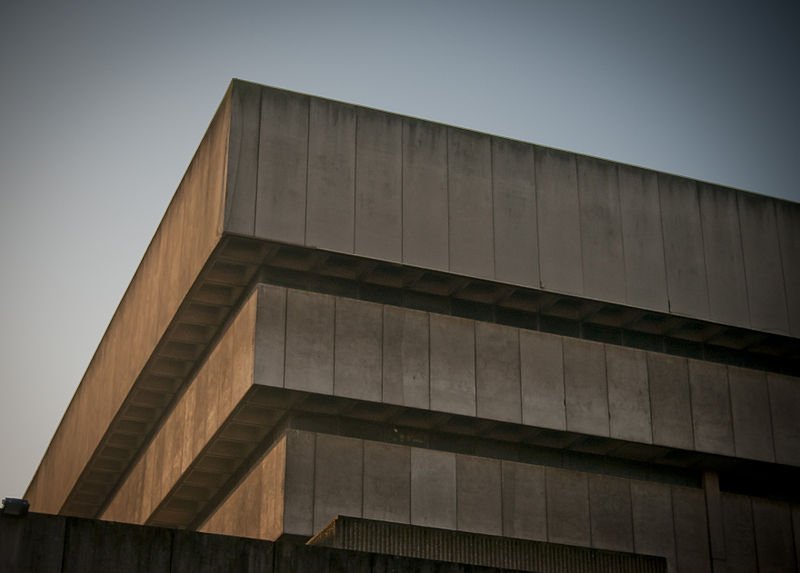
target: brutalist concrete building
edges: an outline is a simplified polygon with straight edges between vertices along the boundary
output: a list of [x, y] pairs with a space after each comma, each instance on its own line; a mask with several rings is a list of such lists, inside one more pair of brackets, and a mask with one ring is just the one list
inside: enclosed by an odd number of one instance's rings
[[800, 205], [642, 169], [235, 80], [206, 133], [25, 495], [38, 512], [228, 535], [535, 571], [619, 571], [797, 571], [800, 549]]

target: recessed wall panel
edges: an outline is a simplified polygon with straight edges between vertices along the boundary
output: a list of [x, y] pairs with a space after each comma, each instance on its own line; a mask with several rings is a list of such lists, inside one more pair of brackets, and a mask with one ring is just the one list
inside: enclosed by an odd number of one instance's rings
[[565, 338], [563, 342], [564, 348], [564, 377], [567, 430], [599, 436], [609, 436], [609, 427], [608, 393], [605, 366], [605, 352], [602, 344], [575, 339]]
[[500, 282], [522, 285], [539, 288], [539, 260], [533, 145], [492, 137], [492, 171], [493, 194], [495, 279]]
[[751, 502], [751, 498], [747, 496], [722, 493], [723, 524], [725, 537], [725, 547], [729, 573], [750, 573], [758, 570]]
[[583, 294], [580, 216], [575, 155], [544, 148], [536, 147], [534, 150], [539, 240], [540, 274], [541, 287], [548, 290], [579, 295]]
[[615, 164], [587, 157], [577, 157], [580, 216], [580, 225], [583, 284], [583, 295], [594, 299], [619, 302], [625, 301], [625, 273], [617, 169]]
[[448, 200], [447, 127], [405, 117], [403, 125], [403, 206], [403, 262], [412, 266], [445, 271], [449, 269], [448, 222]]
[[692, 449], [694, 445], [690, 391], [689, 386], [687, 361], [683, 358], [652, 353], [647, 353], [648, 377], [651, 396], [651, 412], [653, 424], [653, 443], [685, 449]]
[[502, 535], [502, 505], [501, 464], [500, 460], [488, 459], [462, 455], [457, 455], [456, 459], [457, 485], [457, 522], [458, 530], [493, 535]]
[[491, 140], [489, 136], [448, 127], [448, 181], [449, 213], [449, 271], [456, 274], [489, 279], [494, 279], [493, 215], [491, 167]]
[[709, 293], [710, 315], [712, 321], [746, 327], [749, 326], [749, 317], [737, 199], [737, 191], [701, 184], [699, 188], [699, 194], [701, 217]]
[[411, 448], [411, 524], [416, 525], [454, 529], [457, 525], [456, 494], [456, 465], [455, 454], [440, 451]]
[[703, 491], [699, 489], [680, 487], [673, 487], [672, 491], [674, 523], [676, 542], [678, 571], [702, 571], [711, 572], [711, 559], [709, 547], [705, 502]]
[[566, 418], [564, 392], [564, 374], [562, 337], [526, 330], [519, 330], [522, 395], [522, 419], [524, 424], [559, 430], [566, 430]]
[[800, 337], [800, 262], [800, 210], [800, 204], [781, 201], [775, 201], [776, 214], [777, 218], [780, 249], [787, 301], [788, 319], [790, 332], [793, 337]]
[[547, 467], [546, 472], [547, 503], [548, 541], [554, 543], [560, 543], [583, 546], [590, 546], [591, 541], [588, 487], [588, 482], [586, 474]]
[[310, 117], [306, 227], [306, 246], [352, 254], [354, 247], [355, 142], [356, 122], [356, 108], [339, 103], [313, 98], [310, 105]]
[[473, 321], [447, 316], [430, 314], [430, 375], [431, 395], [430, 406], [432, 410], [474, 416], [476, 412], [475, 363], [475, 342]]
[[797, 378], [775, 374], [767, 373], [768, 387], [771, 408], [775, 453], [775, 460], [779, 463], [800, 466], [800, 425], [797, 417], [800, 410], [800, 382]]
[[664, 175], [659, 175], [658, 181], [669, 300], [669, 312], [700, 319], [710, 318], [703, 239], [696, 183], [687, 179]]
[[661, 223], [661, 213], [658, 189], [658, 178], [656, 173], [628, 166], [620, 165], [618, 169], [621, 225], [625, 266], [626, 302], [632, 306], [663, 311], [668, 310], [667, 286]]
[[285, 388], [331, 394], [333, 390], [334, 336], [334, 300], [331, 296], [291, 290], [287, 294], [287, 310]]
[[673, 572], [677, 571], [676, 561], [674, 527], [671, 491], [668, 485], [653, 482], [637, 481], [632, 481], [630, 486], [633, 518], [634, 548], [635, 552], [665, 557], [668, 562], [668, 571]]
[[383, 401], [392, 404], [425, 409], [430, 408], [429, 364], [429, 319], [427, 313], [409, 309], [385, 306], [383, 317], [383, 359], [382, 363], [383, 375]]
[[255, 207], [257, 188], [259, 129], [260, 131], [261, 86], [245, 82], [234, 82], [230, 90], [231, 106], [230, 131], [228, 137], [228, 156], [224, 227], [226, 231], [244, 235], [252, 236], [255, 229]]
[[334, 395], [376, 402], [381, 402], [383, 310], [382, 305], [342, 297], [335, 300], [335, 337], [334, 384], [333, 391]]
[[633, 537], [633, 527], [630, 486], [630, 480], [601, 475], [589, 475], [589, 490], [592, 543], [593, 547], [610, 550], [632, 552], [634, 548]]
[[256, 202], [255, 237], [279, 241], [303, 246], [305, 240], [306, 210], [306, 191], [308, 160], [309, 111], [310, 102], [308, 96], [270, 89], [263, 89], [261, 103], [261, 125], [258, 149], [258, 190]]
[[388, 113], [359, 108], [356, 139], [355, 244], [355, 254], [373, 258], [398, 262], [402, 261], [402, 151], [401, 147], [402, 129], [402, 118]]
[[503, 535], [510, 537], [543, 541], [547, 541], [547, 524], [545, 478], [545, 469], [541, 467], [503, 460], [502, 465], [503, 525]]
[[735, 451], [737, 456], [766, 461], [774, 461], [774, 452], [772, 436], [772, 427], [766, 374], [764, 372], [734, 367], [728, 367], [728, 375], [729, 381]]
[[410, 448], [392, 444], [364, 441], [364, 518], [403, 523], [410, 523], [411, 474], [410, 457]]
[[519, 339], [518, 330], [504, 326], [480, 322], [475, 322], [476, 350], [477, 412], [478, 417], [517, 423], [521, 423], [521, 405]]
[[314, 532], [318, 531], [339, 515], [358, 517], [362, 516], [363, 472], [363, 440], [324, 434], [317, 434], [315, 452], [314, 511]]
[[284, 375], [286, 340], [286, 319], [287, 297], [286, 289], [270, 286], [260, 285], [258, 292], [258, 304], [256, 322], [255, 345], [255, 370], [254, 379], [256, 384], [277, 387], [284, 387]]
[[689, 373], [695, 446], [697, 450], [727, 455], [734, 455], [734, 446], [727, 373], [727, 368], [723, 365], [693, 360], [689, 360]]
[[774, 199], [745, 193], [738, 193], [742, 244], [743, 249], [750, 314], [750, 324], [753, 328], [766, 331], [788, 334], [789, 328], [783, 268], [780, 251]]
[[758, 562], [760, 571], [795, 571], [797, 565], [794, 544], [791, 513], [789, 504], [753, 497], [752, 504]]
[[606, 371], [608, 383], [610, 436], [616, 438], [643, 443], [652, 443], [652, 430], [646, 352], [610, 345], [606, 348]]

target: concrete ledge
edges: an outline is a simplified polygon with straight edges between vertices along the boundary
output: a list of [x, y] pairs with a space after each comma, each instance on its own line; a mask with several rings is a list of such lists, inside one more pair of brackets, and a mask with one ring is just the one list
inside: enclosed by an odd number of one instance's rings
[[22, 518], [0, 515], [0, 569], [5, 573], [73, 573], [113, 571], [117, 573], [209, 573], [221, 571], [234, 571], [244, 573], [280, 573], [346, 571], [350, 573], [399, 573], [423, 571], [431, 573], [499, 573], [508, 569], [478, 567], [454, 563], [324, 547], [299, 545], [284, 541], [276, 543], [243, 538], [113, 523], [89, 519], [36, 514], [30, 514]]
[[667, 573], [667, 560], [663, 557], [640, 555], [627, 552], [603, 550], [495, 536], [461, 532], [340, 516], [307, 542], [310, 545], [456, 562], [467, 564], [546, 573], [560, 573], [564, 571], [591, 571], [595, 573]]

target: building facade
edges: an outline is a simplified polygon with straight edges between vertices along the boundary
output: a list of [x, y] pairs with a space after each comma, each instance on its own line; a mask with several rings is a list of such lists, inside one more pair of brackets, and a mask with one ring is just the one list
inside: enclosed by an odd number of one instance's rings
[[[574, 555], [656, 556], [668, 571], [797, 571], [800, 555], [800, 205], [665, 174], [235, 80], [207, 131], [26, 493], [34, 511], [254, 538], [316, 543], [502, 566], [513, 542], [527, 555], [560, 547]], [[414, 554], [449, 544], [462, 547], [455, 553]], [[418, 539], [389, 547], [386, 539]]]

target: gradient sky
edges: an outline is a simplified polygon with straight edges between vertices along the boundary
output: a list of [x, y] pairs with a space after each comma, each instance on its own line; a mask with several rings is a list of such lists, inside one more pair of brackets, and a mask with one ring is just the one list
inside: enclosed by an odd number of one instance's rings
[[275, 1], [249, 2], [0, 0], [0, 497], [22, 495], [232, 76], [244, 79], [656, 169], [800, 202], [800, 185], [795, 174], [800, 153], [800, 4], [796, 1], [502, 1]]

